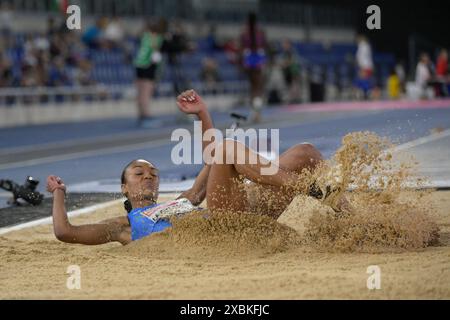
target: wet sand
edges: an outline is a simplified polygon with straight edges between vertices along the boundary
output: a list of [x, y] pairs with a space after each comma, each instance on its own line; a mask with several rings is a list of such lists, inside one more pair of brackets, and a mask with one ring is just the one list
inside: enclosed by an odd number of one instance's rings
[[[419, 249], [371, 254], [367, 253], [331, 253], [303, 244], [281, 249], [276, 245], [266, 250], [260, 246], [255, 250], [235, 244], [220, 243], [220, 237], [208, 248], [190, 243], [175, 247], [167, 233], [157, 234], [124, 247], [119, 244], [110, 244], [98, 246], [85, 246], [60, 243], [53, 235], [51, 225], [40, 226], [13, 232], [0, 237], [0, 299], [7, 299], [323, 299], [450, 299], [450, 191], [441, 191], [428, 194], [423, 200], [432, 204], [435, 208], [440, 237], [440, 245]], [[78, 224], [97, 221], [125, 214], [121, 205], [117, 205], [85, 216], [74, 218], [72, 222]], [[69, 290], [66, 286], [68, 265], [79, 265], [81, 269], [81, 290]], [[368, 290], [366, 284], [368, 276], [366, 268], [371, 265], [378, 265], [381, 269], [381, 290]], [[160, 201], [167, 199], [161, 195]], [[228, 249], [235, 246], [236, 250]]]

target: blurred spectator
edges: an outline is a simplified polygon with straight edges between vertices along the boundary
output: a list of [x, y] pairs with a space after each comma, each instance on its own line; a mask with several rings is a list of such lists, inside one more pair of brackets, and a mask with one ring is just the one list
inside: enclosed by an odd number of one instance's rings
[[436, 64], [436, 72], [437, 92], [438, 96], [449, 96], [448, 87], [449, 80], [448, 77], [448, 51], [445, 49], [441, 49], [441, 50], [438, 56]]
[[37, 55], [37, 63], [36, 67], [35, 67], [38, 79], [38, 85], [41, 86], [45, 86], [48, 82], [48, 77], [50, 61], [49, 56], [47, 51], [39, 51]]
[[405, 66], [404, 68], [404, 63], [403, 61], [399, 61], [395, 66], [395, 72], [397, 75], [399, 79], [400, 84], [400, 88], [401, 92], [405, 92], [406, 77]]
[[89, 27], [83, 35], [82, 38], [83, 41], [89, 48], [94, 49], [100, 48], [104, 47], [105, 43], [105, 32], [104, 32], [108, 22], [107, 18], [103, 17], [97, 20], [95, 25]]
[[372, 50], [370, 45], [366, 37], [362, 35], [359, 35], [357, 41], [358, 45], [356, 55], [357, 66], [358, 66], [360, 78], [365, 79], [370, 78], [373, 73], [373, 69]]
[[207, 90], [212, 93], [216, 93], [217, 91], [217, 84], [220, 80], [219, 75], [218, 68], [217, 64], [215, 60], [211, 58], [204, 58], [202, 64], [202, 68], [200, 73], [200, 77], [204, 84]]
[[6, 58], [4, 54], [0, 53], [0, 87], [9, 87], [13, 86], [13, 78], [11, 62]]
[[220, 45], [218, 43], [216, 37], [216, 27], [215, 25], [211, 25], [209, 31], [209, 32], [206, 38], [206, 50], [208, 53], [212, 53], [214, 52], [222, 49]]
[[75, 68], [73, 72], [72, 78], [74, 83], [74, 85], [81, 86], [87, 86], [96, 84], [92, 77], [92, 66], [89, 60], [85, 59], [83, 59], [78, 62], [78, 68]]
[[106, 41], [108, 41], [109, 45], [114, 48], [116, 47], [120, 47], [125, 35], [125, 32], [119, 17], [113, 17], [107, 25], [104, 34]]
[[71, 78], [66, 67], [66, 63], [62, 57], [56, 57], [52, 62], [50, 66], [49, 74], [48, 79], [48, 85], [52, 87], [63, 86], [68, 86], [72, 85], [72, 83]]
[[55, 35], [59, 31], [56, 22], [55, 18], [53, 16], [49, 16], [47, 20], [47, 36], [48, 38], [52, 38], [54, 34]]
[[420, 89], [425, 90], [426, 87], [431, 79], [430, 60], [429, 55], [425, 53], [422, 53], [419, 61], [416, 68], [416, 84]]
[[282, 64], [284, 80], [287, 86], [288, 90], [288, 103], [298, 103], [300, 100], [300, 63], [299, 58], [293, 47], [291, 42], [288, 40], [284, 40], [282, 43]]
[[437, 59], [436, 68], [436, 76], [439, 77], [444, 77], [447, 75], [448, 69], [448, 53], [446, 49], [441, 49], [441, 50]]
[[373, 87], [373, 81], [372, 77], [373, 73], [373, 69], [372, 50], [370, 45], [366, 37], [360, 34], [357, 39], [358, 45], [356, 55], [356, 61], [358, 69], [358, 77], [355, 83], [356, 87], [362, 91], [365, 99], [369, 98], [370, 94], [370, 91]]
[[316, 65], [314, 65], [310, 73], [309, 78], [309, 82], [310, 98], [311, 102], [323, 102], [325, 99], [325, 78], [324, 71], [320, 66]]
[[[39, 80], [39, 76], [35, 67], [25, 65], [22, 69], [21, 87], [36, 87], [40, 85]], [[36, 103], [38, 98], [39, 97], [35, 96], [25, 95], [22, 99], [23, 102], [27, 104]]]
[[277, 105], [283, 102], [283, 94], [285, 91], [286, 87], [283, 69], [283, 63], [282, 59], [275, 54], [270, 54], [268, 64], [266, 69], [267, 73], [266, 89], [268, 94], [267, 101], [269, 105]]
[[34, 40], [34, 46], [36, 50], [40, 52], [45, 51], [46, 51], [49, 49], [50, 45], [48, 38], [43, 34], [37, 34]]
[[223, 49], [227, 57], [227, 59], [230, 63], [234, 64], [238, 64], [239, 62], [239, 44], [237, 40], [235, 39], [227, 39], [224, 44]]
[[139, 120], [139, 126], [147, 128], [158, 127], [160, 124], [157, 119], [152, 118], [149, 109], [150, 101], [154, 91], [154, 83], [156, 76], [157, 69], [162, 60], [161, 50], [163, 39], [160, 33], [160, 25], [154, 21], [145, 22], [146, 24], [142, 33], [139, 48], [134, 63], [136, 69], [137, 103]]
[[12, 32], [13, 18], [13, 11], [11, 5], [7, 2], [2, 2], [0, 5], [0, 33], [3, 35], [8, 35]]
[[259, 122], [261, 117], [260, 113], [263, 103], [263, 93], [264, 89], [263, 76], [263, 70], [266, 64], [266, 58], [267, 44], [265, 34], [258, 25], [257, 21], [257, 17], [255, 13], [250, 13], [248, 16], [246, 25], [241, 35], [240, 41], [241, 57], [242, 65], [247, 75], [250, 85], [250, 93], [252, 112], [251, 121]]
[[401, 85], [400, 78], [397, 74], [395, 69], [392, 69], [389, 77], [388, 78], [387, 83], [388, 95], [390, 99], [397, 99], [400, 97], [401, 89]]
[[26, 38], [24, 46], [24, 62], [26, 65], [34, 67], [36, 65], [37, 61], [37, 51], [35, 47], [34, 38], [32, 35], [27, 35]]
[[64, 53], [64, 42], [63, 37], [61, 34], [57, 33], [55, 33], [50, 40], [50, 44], [49, 51], [51, 59], [60, 56]]

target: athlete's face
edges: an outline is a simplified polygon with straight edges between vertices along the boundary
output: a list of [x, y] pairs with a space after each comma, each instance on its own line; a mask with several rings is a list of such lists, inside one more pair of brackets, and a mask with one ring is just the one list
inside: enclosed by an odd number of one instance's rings
[[122, 191], [129, 200], [135, 200], [139, 201], [144, 200], [151, 200], [156, 201], [158, 197], [159, 183], [159, 170], [152, 164], [145, 160], [136, 160], [127, 168], [125, 173], [126, 181], [122, 186]]

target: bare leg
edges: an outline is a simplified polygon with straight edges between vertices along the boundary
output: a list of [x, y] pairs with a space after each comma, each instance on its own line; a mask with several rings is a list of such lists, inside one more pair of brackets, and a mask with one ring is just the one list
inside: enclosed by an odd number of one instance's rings
[[[291, 172], [287, 172], [281, 169], [273, 175], [261, 175], [261, 169], [267, 167], [263, 162], [261, 157], [241, 143], [233, 140], [227, 140], [216, 147], [216, 162], [224, 163], [222, 164], [213, 163], [211, 167], [208, 179], [206, 195], [208, 209], [214, 212], [216, 210], [231, 210], [239, 212], [246, 211], [248, 208], [247, 195], [242, 185], [244, 177], [256, 183], [280, 187], [295, 182], [296, 176]], [[257, 164], [250, 164], [248, 159], [253, 159], [257, 159]], [[217, 151], [223, 149], [223, 153]], [[232, 160], [227, 163], [227, 160]]]
[[[262, 185], [253, 184], [249, 189], [249, 197], [250, 212], [266, 213], [276, 218], [282, 213], [291, 202], [295, 195], [284, 190], [278, 186]], [[287, 172], [301, 173], [303, 169], [308, 169], [312, 171], [323, 159], [321, 154], [313, 145], [306, 143], [302, 144], [298, 144], [290, 148], [280, 155], [279, 160], [279, 166]]]
[[263, 93], [263, 77], [262, 70], [258, 69], [253, 70], [249, 71], [250, 73], [251, 92], [251, 96], [252, 100], [256, 97], [262, 97]]
[[263, 101], [262, 99], [263, 95], [263, 75], [262, 70], [258, 69], [252, 69], [248, 71], [248, 75], [250, 83], [250, 91], [252, 111], [252, 121], [256, 122], [260, 122], [261, 118], [260, 111]]
[[148, 117], [150, 116], [149, 107], [150, 100], [152, 96], [153, 92], [153, 81], [139, 79], [136, 81], [137, 89], [137, 101], [139, 117], [141, 118]]

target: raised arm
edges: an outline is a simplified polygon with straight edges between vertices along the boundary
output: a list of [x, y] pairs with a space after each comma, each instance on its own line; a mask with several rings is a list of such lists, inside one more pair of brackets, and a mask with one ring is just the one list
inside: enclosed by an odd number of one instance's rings
[[[177, 96], [177, 105], [181, 111], [187, 114], [195, 114], [201, 122], [202, 128], [202, 135], [208, 130], [214, 128], [212, 120], [206, 105], [201, 97], [193, 90], [188, 90]], [[196, 179], [192, 188], [182, 193], [178, 198], [188, 198], [194, 205], [198, 205], [203, 201], [206, 196], [206, 185], [210, 169], [210, 165], [205, 165], [200, 172]], [[202, 152], [211, 143], [216, 143], [211, 141], [202, 141]]]
[[128, 222], [126, 217], [122, 217], [105, 220], [99, 223], [76, 226], [71, 225], [68, 218], [65, 206], [65, 194], [66, 188], [61, 178], [54, 176], [49, 176], [47, 180], [47, 191], [53, 193], [53, 208], [52, 212], [55, 237], [62, 242], [92, 245], [104, 244], [110, 242], [118, 242], [125, 244], [131, 242], [131, 236], [125, 231], [128, 226]]
[[[214, 128], [213, 124], [212, 119], [205, 103], [201, 97], [193, 89], [182, 92], [177, 98], [177, 105], [181, 111], [187, 114], [195, 114], [201, 123], [202, 127], [202, 136], [208, 130]], [[212, 142], [210, 141], [203, 141], [202, 146], [202, 152]]]

